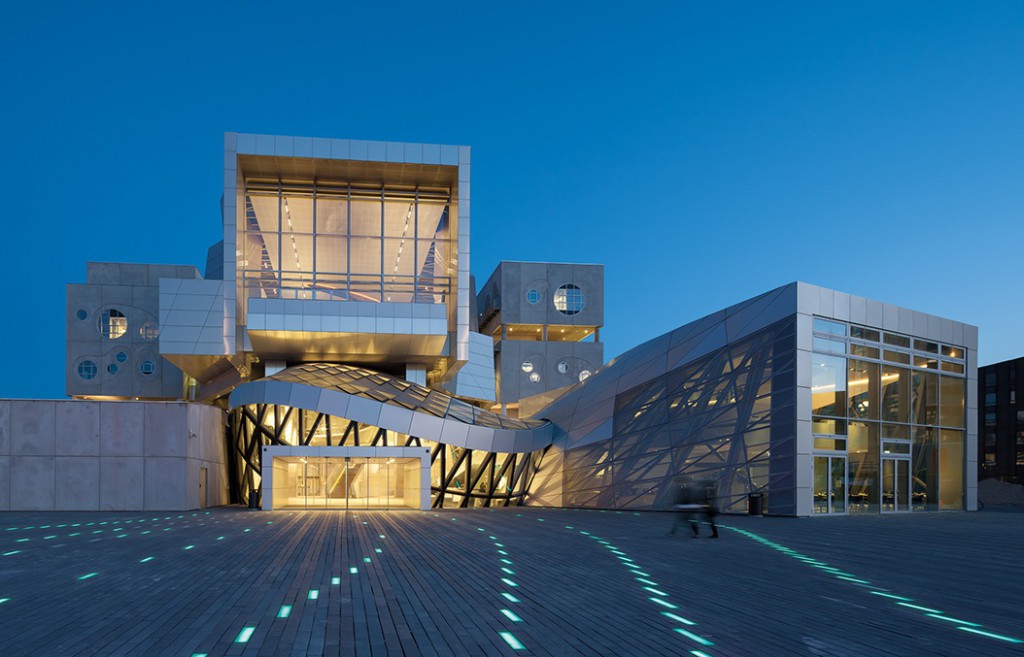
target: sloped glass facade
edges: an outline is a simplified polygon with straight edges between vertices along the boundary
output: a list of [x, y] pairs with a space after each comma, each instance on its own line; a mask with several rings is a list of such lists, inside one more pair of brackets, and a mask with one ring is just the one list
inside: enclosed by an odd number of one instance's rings
[[670, 503], [673, 479], [680, 476], [716, 482], [718, 507], [725, 512], [745, 512], [749, 494], [772, 489], [781, 501], [794, 494], [795, 388], [796, 346], [794, 317], [790, 317], [615, 396], [612, 439], [566, 451], [563, 475], [565, 505], [604, 508], [663, 508]]

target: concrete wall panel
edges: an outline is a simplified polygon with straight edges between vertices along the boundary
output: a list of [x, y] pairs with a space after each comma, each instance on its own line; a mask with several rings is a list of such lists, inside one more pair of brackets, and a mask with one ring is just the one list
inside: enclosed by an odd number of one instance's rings
[[100, 456], [142, 456], [144, 452], [145, 441], [144, 436], [144, 404], [138, 403], [105, 403], [100, 406]]
[[57, 456], [55, 460], [55, 510], [72, 510], [95, 511], [100, 509], [100, 464], [98, 458], [86, 456]]
[[54, 454], [55, 438], [55, 401], [11, 401], [11, 456], [50, 456]]
[[144, 510], [144, 475], [145, 459], [138, 457], [108, 456], [101, 456], [99, 460], [100, 464], [100, 510]]
[[54, 458], [50, 456], [11, 456], [10, 461], [11, 474], [10, 481], [10, 508], [17, 510], [35, 511], [40, 510], [55, 510]]
[[54, 454], [61, 456], [99, 456], [100, 419], [99, 404], [95, 402], [81, 401], [69, 401], [55, 404], [56, 425], [55, 448]]

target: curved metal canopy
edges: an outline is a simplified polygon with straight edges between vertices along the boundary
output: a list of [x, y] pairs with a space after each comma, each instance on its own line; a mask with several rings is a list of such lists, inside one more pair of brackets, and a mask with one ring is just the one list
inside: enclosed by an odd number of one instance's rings
[[308, 363], [285, 369], [269, 377], [238, 386], [229, 397], [230, 408], [251, 404], [278, 404], [331, 415], [446, 444], [493, 452], [531, 452], [549, 445], [552, 439], [552, 425], [544, 420], [519, 420], [478, 408], [444, 393], [392, 376], [353, 366], [324, 363]]

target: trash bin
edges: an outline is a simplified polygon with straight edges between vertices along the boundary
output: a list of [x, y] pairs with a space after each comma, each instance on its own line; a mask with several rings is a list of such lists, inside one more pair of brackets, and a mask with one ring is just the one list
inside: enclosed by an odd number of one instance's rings
[[249, 493], [248, 502], [248, 509], [252, 510], [256, 510], [260, 509], [259, 498], [259, 489], [251, 489]]
[[748, 499], [748, 515], [763, 515], [763, 494], [759, 493], [750, 493]]

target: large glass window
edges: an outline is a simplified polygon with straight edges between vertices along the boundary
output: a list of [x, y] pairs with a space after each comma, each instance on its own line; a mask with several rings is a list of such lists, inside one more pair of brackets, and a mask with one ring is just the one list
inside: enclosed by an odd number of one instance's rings
[[444, 303], [452, 287], [448, 190], [429, 188], [385, 189], [336, 183], [246, 183], [246, 218], [240, 229], [240, 278], [246, 297]]
[[913, 412], [912, 423], [923, 425], [936, 425], [938, 421], [938, 374], [915, 371], [912, 374], [912, 408]]
[[841, 357], [823, 355], [815, 353], [812, 357], [811, 389], [812, 395], [812, 414], [817, 415], [845, 417], [846, 413], [846, 394], [847, 388], [846, 373], [846, 359]]

